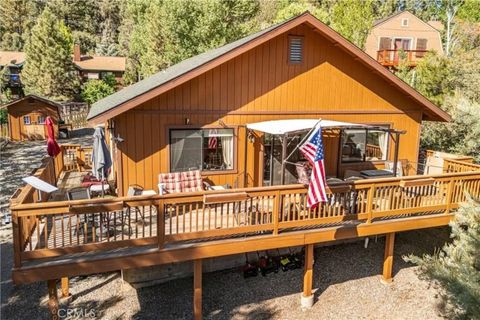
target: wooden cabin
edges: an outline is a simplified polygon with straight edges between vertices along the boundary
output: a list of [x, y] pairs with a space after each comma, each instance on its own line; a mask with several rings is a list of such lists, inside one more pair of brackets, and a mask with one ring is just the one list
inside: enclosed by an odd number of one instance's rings
[[[455, 211], [468, 197], [480, 197], [480, 165], [472, 163], [473, 159], [431, 152], [426, 156], [442, 158], [430, 163], [439, 171], [434, 174], [416, 175], [421, 123], [425, 121], [450, 121], [449, 116], [362, 51], [308, 13], [306, 13], [239, 40], [182, 62], [93, 104], [88, 118], [91, 124], [105, 124], [113, 158], [119, 197], [58, 201], [28, 185], [16, 191], [11, 200], [14, 259], [12, 278], [16, 284], [44, 281], [48, 283], [50, 313], [55, 316], [58, 311], [57, 280], [61, 279], [62, 296], [69, 297], [69, 277], [193, 261], [193, 314], [195, 319], [202, 319], [202, 260], [251, 252], [301, 246], [306, 248], [301, 305], [309, 308], [314, 302], [313, 252], [315, 244], [386, 234], [382, 281], [392, 282], [395, 232], [445, 226], [455, 217]], [[383, 168], [399, 159], [403, 176], [380, 178], [341, 181], [336, 185], [327, 183], [327, 200], [314, 208], [307, 205], [308, 184], [295, 184], [295, 174], [287, 166], [284, 184], [277, 168], [286, 164], [284, 155], [306, 135], [291, 130], [283, 134], [281, 144], [276, 133], [301, 122], [318, 123], [322, 125], [325, 154], [326, 175], [341, 180], [351, 171]], [[33, 175], [62, 189], [76, 176], [83, 178], [81, 170], [88, 158], [79, 146], [63, 145], [60, 155], [47, 159]], [[219, 188], [215, 190], [175, 190], [167, 194], [158, 194], [159, 173], [191, 174], [190, 170], [200, 173], [203, 179]], [[126, 191], [134, 184], [145, 190], [130, 192]]]
[[8, 114], [9, 134], [11, 140], [15, 141], [38, 140], [42, 140], [47, 138], [47, 130], [45, 124], [46, 119], [49, 115], [54, 123], [54, 129], [57, 134], [58, 132], [58, 123], [60, 119], [59, 110], [60, 105], [53, 101], [31, 94], [7, 104], [3, 107], [7, 109]]
[[[232, 43], [184, 61], [122, 90], [94, 104], [87, 119], [92, 123], [107, 122], [113, 137], [121, 138], [116, 145], [115, 167], [120, 194], [124, 194], [129, 186], [134, 184], [156, 191], [159, 173], [200, 169], [205, 179], [215, 185], [228, 185], [232, 187], [267, 186], [270, 154], [280, 154], [281, 144], [261, 132], [247, 130], [245, 125], [268, 120], [291, 119], [324, 119], [370, 125], [404, 131], [399, 146], [398, 155], [405, 167], [405, 174], [416, 172], [421, 124], [423, 120], [448, 121], [451, 117], [334, 31], [307, 13]], [[326, 175], [343, 177], [346, 170], [357, 170], [382, 168], [385, 162], [393, 159], [395, 144], [391, 135], [379, 132], [360, 130], [328, 130], [324, 132]], [[358, 158], [348, 155], [347, 139], [357, 140], [356, 146], [362, 149]], [[208, 149], [208, 140], [217, 139], [225, 141], [221, 151], [216, 154]], [[368, 156], [371, 151], [381, 149], [381, 154]], [[272, 162], [273, 172], [280, 161], [276, 159]]]

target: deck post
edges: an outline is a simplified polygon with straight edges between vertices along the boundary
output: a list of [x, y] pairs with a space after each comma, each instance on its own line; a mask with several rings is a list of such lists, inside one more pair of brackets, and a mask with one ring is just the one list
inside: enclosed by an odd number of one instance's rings
[[61, 286], [62, 298], [68, 298], [70, 297], [69, 288], [69, 281], [68, 277], [62, 277], [61, 280]]
[[195, 260], [194, 261], [194, 292], [193, 303], [194, 319], [197, 320], [201, 320], [202, 318], [202, 259], [197, 259]]
[[382, 283], [387, 284], [392, 282], [393, 255], [394, 249], [394, 245], [395, 233], [393, 232], [391, 233], [387, 233], [386, 235], [385, 246], [384, 258], [383, 269], [383, 274], [381, 280]]
[[400, 134], [399, 132], [395, 132], [395, 148], [393, 164], [393, 176], [396, 177], [398, 172], [398, 166], [399, 150]]
[[[288, 135], [288, 133], [285, 133], [282, 140], [282, 154], [281, 173], [281, 183], [279, 184], [284, 185], [285, 183], [285, 179], [286, 163]], [[273, 154], [273, 150], [272, 148], [272, 152]], [[272, 169], [273, 168], [269, 169], [272, 170]]]
[[161, 249], [164, 247], [165, 241], [165, 208], [164, 199], [160, 200], [156, 206], [157, 214], [157, 232], [158, 244], [158, 248]]
[[304, 281], [303, 292], [301, 298], [301, 306], [305, 308], [310, 308], [313, 306], [314, 298], [312, 291], [313, 276], [314, 250], [314, 244], [307, 244], [305, 247], [305, 254], [304, 277]]
[[16, 268], [20, 268], [22, 263], [21, 255], [22, 249], [20, 228], [21, 220], [16, 211], [12, 210], [11, 214], [12, 218], [13, 241], [14, 253], [14, 267]]
[[53, 280], [49, 280], [47, 281], [48, 289], [48, 297], [49, 295], [48, 305], [51, 317], [51, 319], [55, 320], [59, 319], [58, 313], [59, 307], [59, 305], [57, 293], [57, 286], [56, 281], [54, 278]]

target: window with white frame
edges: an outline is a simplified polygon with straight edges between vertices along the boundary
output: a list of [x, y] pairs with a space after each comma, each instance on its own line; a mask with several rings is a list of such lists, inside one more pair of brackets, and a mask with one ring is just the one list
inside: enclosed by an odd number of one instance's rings
[[381, 160], [386, 160], [388, 155], [388, 133], [382, 130], [374, 129], [347, 129], [343, 131], [341, 143], [342, 145], [341, 151], [342, 155], [342, 162], [357, 162]]
[[45, 116], [41, 115], [42, 116], [38, 116], [38, 124], [45, 124], [46, 120]]
[[29, 125], [31, 124], [31, 120], [30, 116], [24, 116], [23, 119], [23, 121], [25, 125]]
[[404, 27], [408, 27], [409, 20], [407, 19], [409, 18], [402, 18], [401, 22], [401, 26]]
[[170, 129], [170, 172], [177, 172], [194, 170], [211, 171], [221, 171], [234, 169], [234, 129]]

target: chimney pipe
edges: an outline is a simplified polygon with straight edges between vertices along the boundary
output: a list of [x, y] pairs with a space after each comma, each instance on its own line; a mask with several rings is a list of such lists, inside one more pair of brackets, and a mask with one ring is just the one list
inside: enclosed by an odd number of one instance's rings
[[74, 61], [81, 61], [81, 56], [80, 45], [78, 44], [74, 44], [73, 62]]

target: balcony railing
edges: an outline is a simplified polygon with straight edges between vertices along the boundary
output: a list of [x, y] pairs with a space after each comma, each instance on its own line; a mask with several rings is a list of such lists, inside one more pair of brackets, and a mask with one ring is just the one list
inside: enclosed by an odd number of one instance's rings
[[423, 58], [428, 51], [426, 50], [399, 50], [392, 49], [388, 50], [377, 50], [377, 61], [384, 66], [396, 67], [402, 62], [409, 66], [415, 66], [419, 60]]
[[[475, 197], [480, 197], [480, 165], [459, 163], [448, 160], [444, 170], [450, 173], [356, 181], [328, 188], [328, 200], [312, 210], [306, 206], [307, 190], [304, 185], [290, 185], [175, 194], [92, 199], [71, 201], [45, 202], [46, 197], [39, 197], [33, 188], [26, 186], [12, 197], [13, 236], [14, 242], [15, 267], [20, 267], [24, 261], [65, 255], [77, 252], [102, 251], [115, 248], [151, 245], [160, 247], [184, 241], [205, 241], [242, 235], [246, 237], [267, 234], [274, 236], [295, 230], [317, 228], [353, 221], [372, 223], [380, 220], [401, 219], [416, 215], [440, 215], [448, 213], [466, 199], [467, 193]], [[53, 184], [60, 173], [59, 168], [68, 168], [58, 156], [55, 161], [49, 158], [35, 174], [44, 180]]]

